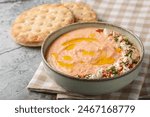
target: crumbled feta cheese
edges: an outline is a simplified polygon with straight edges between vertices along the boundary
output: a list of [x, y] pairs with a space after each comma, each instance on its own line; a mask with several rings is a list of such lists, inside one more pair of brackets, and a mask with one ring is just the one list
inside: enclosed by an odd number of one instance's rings
[[[114, 39], [117, 45], [116, 46], [122, 49], [121, 57], [119, 58], [118, 59], [115, 63], [107, 67], [101, 67], [98, 69], [96, 74], [93, 74], [89, 76], [89, 79], [107, 78], [113, 77], [117, 75], [120, 75], [128, 71], [137, 64], [132, 61], [137, 60], [137, 62], [139, 58], [140, 58], [138, 53], [139, 53], [135, 46], [130, 42], [128, 42], [128, 39], [118, 33], [110, 31], [111, 30], [105, 29], [104, 28], [103, 32], [105, 36], [107, 36], [111, 33], [113, 35], [107, 38], [111, 40]], [[117, 41], [116, 41], [114, 37], [118, 38], [117, 39]], [[131, 44], [128, 44], [129, 43]]]
[[91, 74], [89, 77], [89, 79], [97, 79], [98, 78], [95, 74]]
[[121, 42], [123, 38], [124, 37], [120, 36], [118, 38], [118, 42]]
[[103, 69], [101, 68], [99, 68], [99, 69], [96, 74], [96, 75], [98, 78], [102, 77], [102, 73]]
[[103, 31], [104, 35], [107, 36], [112, 32], [110, 30], [105, 28]]

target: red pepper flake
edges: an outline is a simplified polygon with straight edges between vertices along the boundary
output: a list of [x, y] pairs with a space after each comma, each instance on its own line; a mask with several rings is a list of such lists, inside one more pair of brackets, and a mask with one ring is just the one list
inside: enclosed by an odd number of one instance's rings
[[102, 76], [103, 78], [107, 77], [106, 71], [102, 71]]
[[129, 69], [133, 68], [133, 64], [128, 64], [128, 68], [131, 68]]
[[103, 74], [102, 77], [105, 78], [108, 76], [105, 74]]
[[99, 33], [103, 32], [103, 29], [98, 29], [95, 31]]
[[119, 72], [119, 73], [123, 70], [123, 66], [119, 66], [122, 67], [118, 70]]
[[111, 77], [112, 73], [110, 73], [112, 72], [108, 73], [108, 77]]
[[113, 36], [112, 32], [111, 34], [107, 35], [109, 36]]

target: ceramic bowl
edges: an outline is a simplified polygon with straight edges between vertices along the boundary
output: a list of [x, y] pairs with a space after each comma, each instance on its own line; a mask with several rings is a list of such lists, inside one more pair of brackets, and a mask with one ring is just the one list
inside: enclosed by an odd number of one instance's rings
[[[140, 39], [134, 34], [130, 31], [119, 26], [113, 25], [113, 24], [98, 22], [87, 22], [85, 23], [78, 23], [67, 26], [56, 31], [49, 35], [44, 42], [42, 46], [41, 51], [44, 67], [47, 73], [50, 77], [50, 78], [54, 78], [55, 81], [62, 87], [67, 90], [71, 92], [76, 93], [87, 95], [96, 95], [110, 93], [118, 90], [124, 87], [130, 83], [135, 79], [136, 79], [140, 70], [141, 63], [143, 59], [144, 53], [144, 48], [142, 43]], [[106, 79], [82, 79], [78, 79], [71, 76], [65, 74], [60, 71], [58, 71], [48, 64], [45, 58], [46, 51], [49, 46], [60, 36], [70, 31], [82, 28], [87, 28], [85, 27], [90, 27], [105, 28], [113, 30], [118, 32], [122, 34], [127, 36], [131, 42], [135, 44], [139, 50], [141, 58], [140, 59], [137, 65], [131, 70], [127, 72], [120, 76], [115, 77]]]

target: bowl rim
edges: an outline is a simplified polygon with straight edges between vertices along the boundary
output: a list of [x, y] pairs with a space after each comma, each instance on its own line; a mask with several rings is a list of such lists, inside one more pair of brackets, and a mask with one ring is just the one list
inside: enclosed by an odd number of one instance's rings
[[[116, 25], [111, 23], [104, 22], [100, 22], [99, 21], [95, 22], [89, 22], [75, 23], [71, 24], [59, 29], [48, 35], [42, 44], [41, 49], [41, 51], [42, 59], [45, 65], [51, 70], [57, 74], [58, 74], [64, 77], [65, 78], [73, 80], [84, 81], [91, 81], [89, 82], [94, 81], [94, 82], [101, 81], [116, 80], [122, 78], [124, 77], [122, 76], [125, 76], [136, 70], [138, 66], [140, 66], [143, 60], [144, 56], [144, 46], [142, 42], [138, 36], [134, 33], [128, 29], [124, 28], [121, 26]], [[58, 70], [57, 70], [49, 65], [46, 60], [45, 57], [44, 48], [45, 44], [49, 39], [51, 36], [52, 35], [60, 31], [65, 29], [66, 28], [78, 25], [82, 25], [82, 24], [86, 25], [86, 24], [90, 25], [88, 24], [96, 24], [100, 25], [101, 24], [105, 25], [109, 25], [113, 27], [115, 27], [119, 29], [123, 30], [127, 32], [133, 36], [135, 37], [135, 38], [138, 42], [141, 48], [141, 53], [142, 51], [140, 59], [136, 66], [132, 69], [126, 72], [121, 75], [112, 77], [113, 78], [107, 78], [87, 79], [83, 78], [85, 79], [78, 78], [64, 73]]]

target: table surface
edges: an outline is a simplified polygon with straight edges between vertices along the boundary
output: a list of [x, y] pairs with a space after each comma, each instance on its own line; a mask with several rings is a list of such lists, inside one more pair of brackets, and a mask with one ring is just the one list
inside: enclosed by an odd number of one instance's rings
[[[45, 3], [49, 3], [60, 2], [60, 0], [0, 0], [0, 99], [12, 99], [10, 100], [17, 99], [23, 100], [34, 99], [55, 99], [57, 95], [47, 94], [41, 93], [29, 92], [26, 87], [30, 81], [39, 65], [42, 60], [40, 52], [40, 48], [32, 48], [21, 46], [15, 43], [12, 39], [10, 32], [11, 25], [12, 23], [19, 14], [23, 11], [34, 6]], [[134, 18], [136, 18], [134, 20], [139, 22], [141, 17], [143, 17], [143, 14], [137, 21], [136, 17], [138, 18], [137, 13]], [[150, 80], [148, 78], [146, 83], [145, 86], [147, 86], [150, 84]], [[146, 28], [146, 33], [149, 26], [144, 23], [142, 23]], [[150, 93], [149, 88], [149, 87], [148, 87], [143, 90]], [[145, 52], [147, 53], [149, 58], [149, 53], [148, 49]], [[139, 2], [136, 6], [138, 6], [137, 7], [141, 5]], [[150, 43], [146, 43], [149, 49], [149, 44]], [[134, 10], [138, 12], [138, 8]], [[148, 20], [147, 20], [146, 24], [149, 24]], [[131, 27], [135, 25], [134, 21], [133, 24]], [[146, 96], [147, 100], [150, 97], [147, 98], [147, 94]], [[146, 36], [142, 38], [147, 38]], [[146, 9], [142, 9], [143, 11]], [[146, 17], [146, 18], [148, 19], [149, 17]], [[144, 21], [143, 19], [141, 22]], [[148, 77], [149, 75], [145, 76]], [[106, 15], [108, 15], [107, 12]], [[137, 29], [139, 29], [138, 26]], [[141, 29], [144, 30], [144, 28]]]
[[12, 39], [10, 32], [11, 24], [15, 19], [17, 15], [26, 9], [30, 8], [33, 6], [44, 3], [48, 3], [59, 2], [59, 0], [0, 0], [0, 99], [26, 99], [24, 100], [33, 99], [54, 99], [55, 95], [46, 94], [40, 93], [29, 92], [26, 87], [34, 74], [40, 63], [42, 59], [41, 60], [40, 48], [30, 48], [21, 46], [16, 44]]

